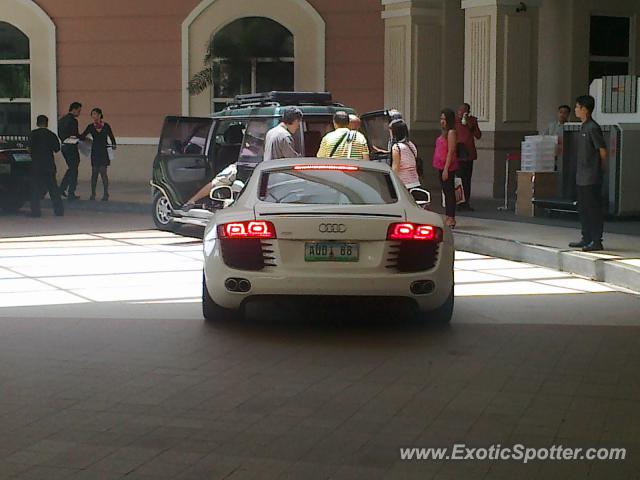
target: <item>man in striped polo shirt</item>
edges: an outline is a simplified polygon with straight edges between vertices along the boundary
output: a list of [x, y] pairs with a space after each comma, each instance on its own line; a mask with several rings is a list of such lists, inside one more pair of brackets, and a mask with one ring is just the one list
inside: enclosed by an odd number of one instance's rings
[[316, 156], [320, 158], [345, 158], [369, 160], [369, 151], [367, 141], [363, 134], [357, 131], [349, 129], [349, 115], [343, 111], [339, 111], [334, 114], [333, 121], [335, 130], [325, 135], [322, 140]]

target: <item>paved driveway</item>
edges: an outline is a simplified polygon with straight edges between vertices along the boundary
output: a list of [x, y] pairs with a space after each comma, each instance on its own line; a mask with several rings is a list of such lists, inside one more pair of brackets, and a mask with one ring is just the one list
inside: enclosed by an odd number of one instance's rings
[[[538, 267], [459, 252], [456, 263], [457, 303], [452, 327], [443, 330], [403, 319], [403, 314], [377, 305], [355, 311], [335, 305], [301, 311], [274, 305], [255, 305], [244, 322], [204, 324], [199, 309], [201, 258], [199, 240], [138, 228], [135, 221], [119, 222], [116, 215], [88, 233], [0, 239], [0, 478], [87, 479], [343, 478], [490, 479], [537, 478], [637, 478], [640, 473], [640, 338], [639, 297], [603, 285]], [[558, 444], [575, 447], [610, 446], [628, 448], [627, 461], [517, 462], [400, 460], [400, 447], [448, 447], [457, 443], [479, 446], [523, 444], [533, 448]]]

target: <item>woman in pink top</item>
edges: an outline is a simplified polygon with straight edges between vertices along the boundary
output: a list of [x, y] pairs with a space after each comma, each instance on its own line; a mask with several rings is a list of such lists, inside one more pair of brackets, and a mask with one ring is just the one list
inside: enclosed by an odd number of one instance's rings
[[456, 152], [457, 137], [455, 127], [455, 113], [450, 109], [447, 108], [442, 110], [440, 118], [440, 124], [442, 131], [441, 135], [437, 138], [433, 160], [433, 165], [439, 172], [440, 182], [445, 198], [446, 223], [450, 228], [454, 228], [456, 224], [455, 215], [456, 205], [455, 192], [454, 173], [458, 168], [458, 163]]
[[417, 170], [416, 162], [417, 156], [417, 148], [409, 139], [409, 132], [406, 123], [401, 119], [396, 119], [389, 124], [389, 128], [391, 135], [393, 144], [391, 149], [392, 155], [392, 169], [399, 177], [403, 183], [408, 189], [421, 186]]

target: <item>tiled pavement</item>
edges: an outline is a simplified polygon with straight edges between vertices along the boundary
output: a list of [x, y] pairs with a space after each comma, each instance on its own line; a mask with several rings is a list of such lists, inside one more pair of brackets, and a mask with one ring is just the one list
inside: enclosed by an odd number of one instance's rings
[[[194, 246], [185, 240], [143, 233], [80, 239], [67, 272], [58, 273], [65, 243], [9, 246], [0, 250], [0, 270], [5, 274], [0, 289], [0, 478], [37, 479], [328, 479], [566, 479], [571, 478], [640, 479], [640, 335], [637, 298], [594, 283], [528, 266], [461, 254], [457, 265], [460, 296], [452, 328], [441, 330], [403, 320], [392, 311], [373, 319], [367, 310], [349, 319], [335, 306], [326, 312], [290, 312], [282, 319], [277, 308], [256, 311], [244, 322], [207, 325], [200, 319], [189, 272], [199, 273]], [[456, 442], [477, 446], [524, 444], [528, 446], [627, 447], [630, 455], [625, 462], [471, 462], [399, 461], [400, 446], [450, 446]], [[159, 273], [168, 269], [181, 279], [173, 299], [163, 304], [167, 279]], [[31, 284], [16, 292], [16, 279], [40, 283], [35, 290]], [[81, 261], [90, 252], [94, 263]]]
[[[70, 478], [199, 479], [222, 478], [515, 478], [601, 478], [637, 478], [640, 471], [640, 386], [638, 379], [640, 337], [634, 327], [523, 326], [519, 325], [460, 325], [444, 332], [412, 325], [399, 331], [383, 323], [367, 330], [358, 325], [334, 323], [328, 328], [315, 323], [300, 327], [290, 322], [207, 327], [194, 320], [115, 322], [66, 320], [3, 319], [0, 341], [0, 478], [41, 479]], [[400, 446], [446, 446], [461, 442], [477, 446], [521, 444], [529, 446], [612, 446], [629, 448], [629, 460], [617, 463], [577, 462], [520, 465], [507, 462], [400, 462]]]

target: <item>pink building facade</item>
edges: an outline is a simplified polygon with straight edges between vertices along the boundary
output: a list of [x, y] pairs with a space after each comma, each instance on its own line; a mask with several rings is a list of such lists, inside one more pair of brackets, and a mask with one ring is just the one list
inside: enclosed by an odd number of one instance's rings
[[[637, 32], [640, 1], [631, 0], [516, 0], [64, 0], [0, 0], [0, 43], [13, 34], [28, 39], [27, 53], [0, 54], [0, 136], [12, 127], [8, 118], [18, 110], [31, 126], [39, 113], [54, 119], [65, 113], [70, 102], [79, 101], [86, 107], [79, 123], [88, 124], [90, 108], [101, 106], [122, 147], [111, 170], [114, 181], [148, 181], [163, 118], [167, 115], [210, 115], [214, 107], [215, 88], [190, 97], [187, 90], [188, 80], [201, 69], [210, 39], [237, 20], [252, 17], [268, 19], [289, 30], [292, 38], [292, 89], [311, 91], [330, 90], [335, 100], [362, 112], [395, 107], [402, 111], [423, 158], [429, 159], [439, 130], [439, 110], [469, 102], [485, 135], [478, 143], [479, 158], [474, 171], [475, 191], [498, 196], [502, 194], [505, 154], [518, 149], [523, 136], [544, 128], [554, 118], [557, 107], [586, 92], [595, 74], [637, 74], [640, 70], [640, 36]], [[19, 93], [12, 93], [7, 72], [30, 81]], [[260, 85], [256, 66], [251, 74], [251, 89]], [[613, 31], [605, 26], [618, 25]]]
[[[63, 114], [70, 101], [79, 101], [87, 107], [101, 106], [119, 136], [131, 138], [157, 137], [164, 115], [182, 113], [182, 97], [186, 87], [182, 82], [182, 24], [201, 2], [197, 0], [112, 0], [108, 2], [96, 0], [35, 0], [56, 25], [57, 85], [58, 114]], [[346, 2], [338, 0], [309, 0], [309, 4], [315, 8], [324, 21], [326, 30], [326, 56], [325, 85], [337, 100], [361, 110], [381, 109], [383, 101], [384, 25], [380, 15], [382, 7], [379, 0], [359, 0]], [[245, 15], [255, 15], [248, 8]]]

